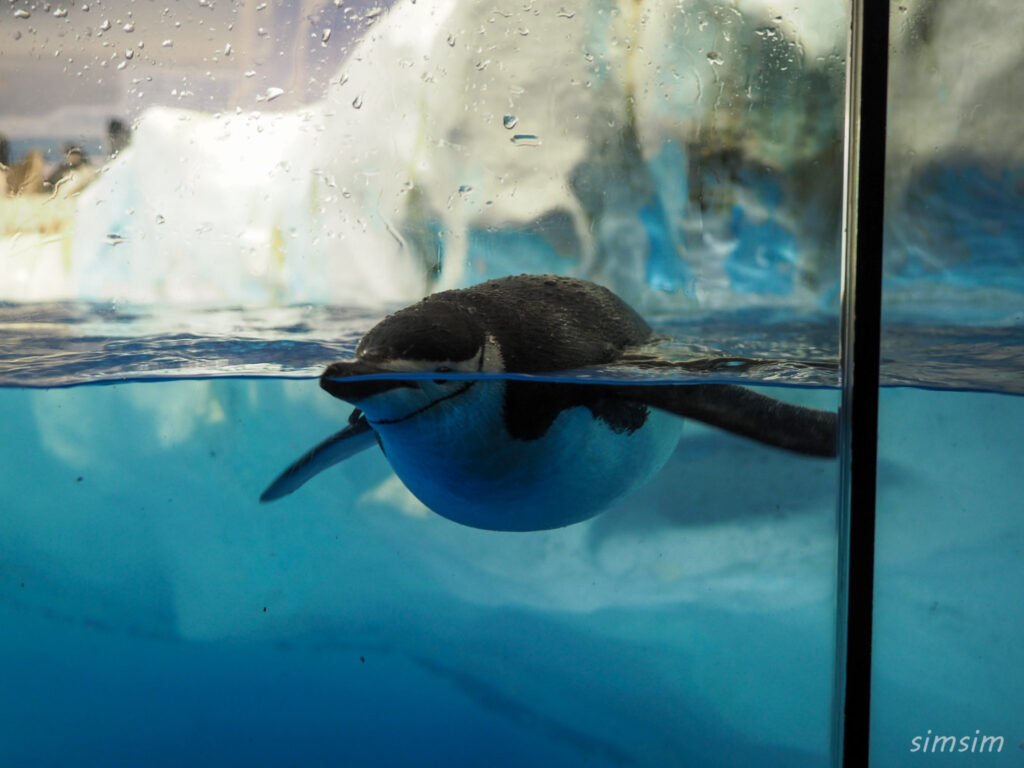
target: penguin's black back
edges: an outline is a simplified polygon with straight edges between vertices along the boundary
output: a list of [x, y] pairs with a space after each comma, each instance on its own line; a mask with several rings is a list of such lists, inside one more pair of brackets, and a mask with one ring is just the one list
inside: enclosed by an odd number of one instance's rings
[[419, 305], [426, 309], [437, 303], [450, 304], [463, 308], [478, 319], [483, 330], [498, 342], [507, 372], [532, 373], [564, 370], [612, 362], [618, 359], [625, 348], [643, 344], [651, 338], [651, 328], [631, 307], [606, 288], [579, 279], [549, 275], [520, 275], [494, 279], [469, 288], [441, 292], [428, 297]]

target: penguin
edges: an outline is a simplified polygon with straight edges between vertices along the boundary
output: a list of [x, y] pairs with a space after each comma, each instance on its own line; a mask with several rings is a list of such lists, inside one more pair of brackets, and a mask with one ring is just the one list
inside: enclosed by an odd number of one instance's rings
[[653, 477], [666, 463], [680, 439], [684, 418], [694, 419], [772, 446], [810, 456], [835, 457], [837, 450], [837, 414], [788, 404], [732, 384], [586, 383], [529, 379], [529, 375], [628, 364], [641, 348], [657, 340], [650, 326], [614, 292], [585, 280], [553, 275], [520, 275], [495, 279], [474, 286], [436, 293], [383, 319], [358, 342], [354, 359], [329, 365], [319, 380], [324, 391], [355, 406], [345, 428], [308, 452], [279, 476], [259, 498], [263, 503], [286, 496], [319, 472], [377, 443], [405, 486], [432, 511], [459, 524], [494, 531], [532, 531], [559, 528], [591, 518]]

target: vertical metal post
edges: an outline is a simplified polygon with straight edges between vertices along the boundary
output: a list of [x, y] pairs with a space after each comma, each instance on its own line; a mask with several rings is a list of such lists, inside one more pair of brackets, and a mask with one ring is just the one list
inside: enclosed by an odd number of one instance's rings
[[837, 705], [836, 759], [845, 768], [867, 766], [869, 757], [878, 399], [884, 204], [889, 21], [889, 0], [852, 0], [848, 65], [845, 149], [846, 163], [841, 324], [841, 368], [842, 372], [839, 569], [839, 591], [836, 676]]

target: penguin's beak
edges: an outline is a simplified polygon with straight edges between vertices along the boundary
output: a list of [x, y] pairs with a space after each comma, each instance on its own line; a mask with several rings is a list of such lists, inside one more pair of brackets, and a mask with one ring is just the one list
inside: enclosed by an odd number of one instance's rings
[[333, 396], [351, 403], [356, 403], [378, 394], [398, 388], [408, 388], [417, 386], [414, 381], [391, 378], [381, 379], [362, 379], [354, 381], [348, 380], [357, 377], [362, 377], [378, 375], [385, 373], [394, 375], [394, 371], [387, 371], [374, 363], [358, 359], [351, 361], [341, 362], [330, 365], [320, 377], [320, 387]]

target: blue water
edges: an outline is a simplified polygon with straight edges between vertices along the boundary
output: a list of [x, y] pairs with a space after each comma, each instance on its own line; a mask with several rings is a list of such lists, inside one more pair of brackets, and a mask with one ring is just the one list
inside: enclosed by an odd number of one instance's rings
[[[258, 505], [258, 494], [288, 463], [343, 424], [350, 408], [319, 391], [314, 378], [327, 362], [351, 356], [358, 339], [384, 312], [302, 306], [265, 310], [8, 303], [0, 306], [0, 403], [3, 522], [0, 535], [0, 765], [261, 765], [822, 766], [830, 764], [834, 693], [837, 465], [771, 450], [692, 423], [668, 465], [649, 485], [592, 521], [551, 532], [506, 535], [460, 527], [425, 510], [401, 488], [379, 450], [368, 451], [323, 474], [278, 504]], [[889, 312], [882, 358], [873, 761], [879, 766], [907, 766], [913, 738], [929, 733], [1003, 735], [1007, 748], [985, 760], [1016, 765], [1024, 704], [1024, 616], [1014, 609], [1024, 586], [1024, 533], [1016, 459], [1024, 452], [1023, 337], [1016, 324], [930, 325]], [[837, 408], [837, 324], [830, 317], [761, 308], [690, 317], [653, 318], [662, 337], [631, 367], [557, 373], [560, 380], [737, 381], [813, 407]]]
[[[400, 493], [380, 452], [367, 451], [271, 507], [256, 504], [256, 495], [284, 464], [341, 424], [348, 410], [309, 382], [267, 378], [172, 381], [54, 389], [0, 389], [4, 501], [0, 569], [0, 764], [7, 765], [435, 765], [824, 765], [828, 763], [834, 620], [835, 464], [771, 450], [692, 424], [670, 464], [650, 485], [593, 521], [558, 531], [521, 535], [474, 531], [425, 512]], [[1023, 584], [1024, 520], [1019, 516], [1022, 397], [904, 388], [883, 392], [881, 416], [874, 755], [878, 765], [906, 765], [912, 737], [933, 732], [1003, 734], [1008, 747], [991, 764], [1017, 765], [1024, 700], [1024, 616], [1016, 609]], [[834, 408], [834, 390], [772, 389], [778, 394]]]
[[[832, 659], [835, 464], [765, 450], [696, 425], [658, 481], [590, 523], [547, 533], [512, 536], [464, 528], [422, 511], [401, 494], [380, 452], [367, 452], [273, 507], [257, 505], [258, 491], [289, 461], [342, 422], [348, 410], [308, 381], [217, 379], [41, 390], [0, 389], [0, 413], [13, 438], [0, 443], [5, 476], [0, 605], [8, 631], [3, 633], [0, 764], [78, 764], [304, 765], [325, 762], [358, 765], [666, 765], [678, 761], [727, 765], [821, 765], [827, 763]], [[754, 467], [767, 485], [740, 483], [739, 465]], [[835, 406], [835, 392], [817, 389], [804, 397]]]

